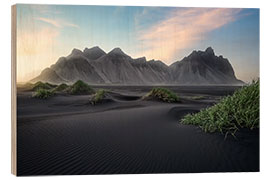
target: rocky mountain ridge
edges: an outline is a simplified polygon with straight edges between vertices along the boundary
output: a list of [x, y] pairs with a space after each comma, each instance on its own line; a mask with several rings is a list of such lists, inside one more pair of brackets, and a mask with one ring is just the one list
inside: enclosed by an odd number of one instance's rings
[[71, 84], [78, 80], [82, 80], [90, 84], [112, 84], [135, 85], [182, 85], [180, 84], [189, 85], [216, 84], [243, 84], [243, 81], [237, 79], [233, 69], [229, 61], [221, 56], [216, 56], [213, 49], [209, 47], [204, 51], [194, 51], [188, 56], [168, 66], [161, 61], [157, 60], [153, 60], [147, 61], [145, 57], [134, 59], [125, 53], [119, 48], [115, 48], [108, 53], [104, 51], [97, 46], [90, 49], [86, 48], [82, 51], [74, 48], [69, 56], [65, 57], [60, 57], [57, 62], [50, 67], [43, 70], [39, 76], [31, 80], [31, 82], [43, 81], [55, 84], [66, 83]]

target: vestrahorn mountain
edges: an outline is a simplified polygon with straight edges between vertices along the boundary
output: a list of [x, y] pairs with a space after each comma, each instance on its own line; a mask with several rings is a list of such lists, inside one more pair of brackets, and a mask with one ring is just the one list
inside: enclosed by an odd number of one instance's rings
[[147, 61], [145, 57], [134, 59], [125, 53], [119, 48], [114, 49], [108, 53], [106, 53], [97, 46], [90, 49], [86, 48], [82, 51], [74, 48], [69, 56], [65, 57], [60, 57], [57, 62], [50, 67], [43, 70], [39, 76], [31, 80], [33, 83], [38, 81], [47, 82], [55, 84], [66, 83], [70, 84], [78, 80], [82, 80], [90, 84], [110, 84], [143, 85], [178, 85], [185, 84], [183, 85], [232, 84], [243, 84], [243, 81], [237, 79], [233, 69], [229, 61], [221, 56], [216, 56], [213, 49], [209, 47], [204, 51], [194, 51], [188, 56], [168, 66], [161, 61], [157, 60], [153, 60]]

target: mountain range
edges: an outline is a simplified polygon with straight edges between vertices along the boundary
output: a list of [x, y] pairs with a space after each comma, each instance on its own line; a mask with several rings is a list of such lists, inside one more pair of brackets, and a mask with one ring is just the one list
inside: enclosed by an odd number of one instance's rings
[[138, 85], [190, 85], [217, 84], [243, 84], [243, 81], [237, 79], [233, 69], [229, 61], [221, 56], [216, 56], [213, 49], [209, 47], [204, 51], [194, 51], [188, 56], [168, 66], [159, 60], [151, 60], [147, 61], [145, 57], [135, 59], [126, 54], [119, 48], [114, 48], [111, 52], [107, 53], [97, 46], [90, 49], [86, 48], [82, 51], [78, 49], [73, 49], [70, 55], [66, 57], [60, 57], [56, 63], [43, 70], [40, 75], [31, 80], [30, 82], [34, 83], [38, 81], [47, 82], [54, 84], [66, 83], [69, 84], [76, 82], [78, 80], [82, 80], [90, 84], [103, 84]]

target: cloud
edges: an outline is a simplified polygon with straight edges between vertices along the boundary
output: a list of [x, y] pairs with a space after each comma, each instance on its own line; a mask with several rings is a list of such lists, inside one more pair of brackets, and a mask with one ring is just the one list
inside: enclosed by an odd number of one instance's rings
[[50, 24], [58, 28], [65, 27], [65, 26], [79, 28], [79, 26], [75, 24], [68, 22], [67, 22], [63, 20], [59, 20], [51, 19], [42, 17], [38, 17], [34, 19]]
[[[79, 26], [73, 23], [58, 18], [54, 18], [40, 17], [39, 15], [33, 16], [19, 16], [19, 23], [20, 28], [16, 28], [18, 32], [17, 37], [17, 77], [18, 81], [23, 82], [27, 81], [36, 76], [45, 68], [48, 67], [55, 62], [55, 61], [59, 56], [58, 50], [59, 52], [60, 47], [65, 46], [59, 40], [60, 33], [62, 32], [61, 29], [66, 27], [79, 28]], [[35, 6], [35, 8], [41, 8], [43, 13], [49, 13], [51, 9], [41, 6]], [[37, 21], [44, 23], [44, 25], [37, 24]]]
[[48, 23], [56, 27], [62, 27], [58, 21], [46, 18], [38, 17], [39, 18], [34, 18], [37, 20]]
[[62, 22], [63, 27], [64, 26], [67, 26], [72, 27], [79, 28], [79, 26], [75, 24], [67, 22]]
[[138, 38], [144, 47], [143, 54], [145, 54], [147, 58], [161, 59], [168, 64], [172, 62], [174, 57], [176, 53], [186, 48], [191, 47], [197, 42], [207, 37], [207, 33], [208, 33], [225, 25], [236, 20], [241, 9], [223, 8], [189, 8], [187, 9], [178, 9], [170, 13], [168, 17], [147, 29], [145, 31], [144, 29], [139, 32]]

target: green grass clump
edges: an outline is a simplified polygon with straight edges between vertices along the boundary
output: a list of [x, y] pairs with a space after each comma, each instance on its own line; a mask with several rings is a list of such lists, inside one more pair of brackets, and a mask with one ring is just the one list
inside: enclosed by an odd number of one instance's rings
[[76, 95], [91, 94], [95, 93], [94, 92], [94, 91], [89, 85], [84, 82], [80, 80], [79, 80], [73, 84], [70, 88], [69, 90], [71, 94]]
[[33, 97], [42, 99], [46, 99], [54, 95], [54, 94], [51, 90], [43, 89], [40, 88], [36, 90], [36, 91], [33, 95]]
[[259, 128], [259, 80], [251, 82], [253, 83], [249, 85], [237, 90], [233, 95], [223, 98], [220, 102], [209, 108], [201, 110], [199, 113], [186, 115], [181, 121], [184, 124], [188, 124], [197, 125], [206, 132], [214, 132], [218, 131], [222, 133], [226, 133], [226, 135], [230, 132], [233, 136], [237, 130], [241, 128], [248, 128], [250, 129]]
[[104, 98], [105, 96], [106, 91], [102, 89], [98, 90], [90, 99], [90, 102], [93, 106], [94, 105], [101, 102]]
[[57, 87], [52, 90], [55, 92], [62, 92], [68, 89], [69, 87], [67, 84], [63, 83], [57, 86]]
[[153, 88], [150, 92], [143, 97], [143, 99], [155, 99], [165, 102], [179, 102], [180, 99], [178, 95], [175, 94], [175, 93], [168, 89], [164, 88]]
[[56, 86], [49, 83], [44, 83], [40, 81], [36, 82], [33, 86], [32, 84], [32, 90], [37, 91], [35, 90], [42, 89], [48, 89], [46, 90], [51, 89], [55, 87], [56, 87]]

